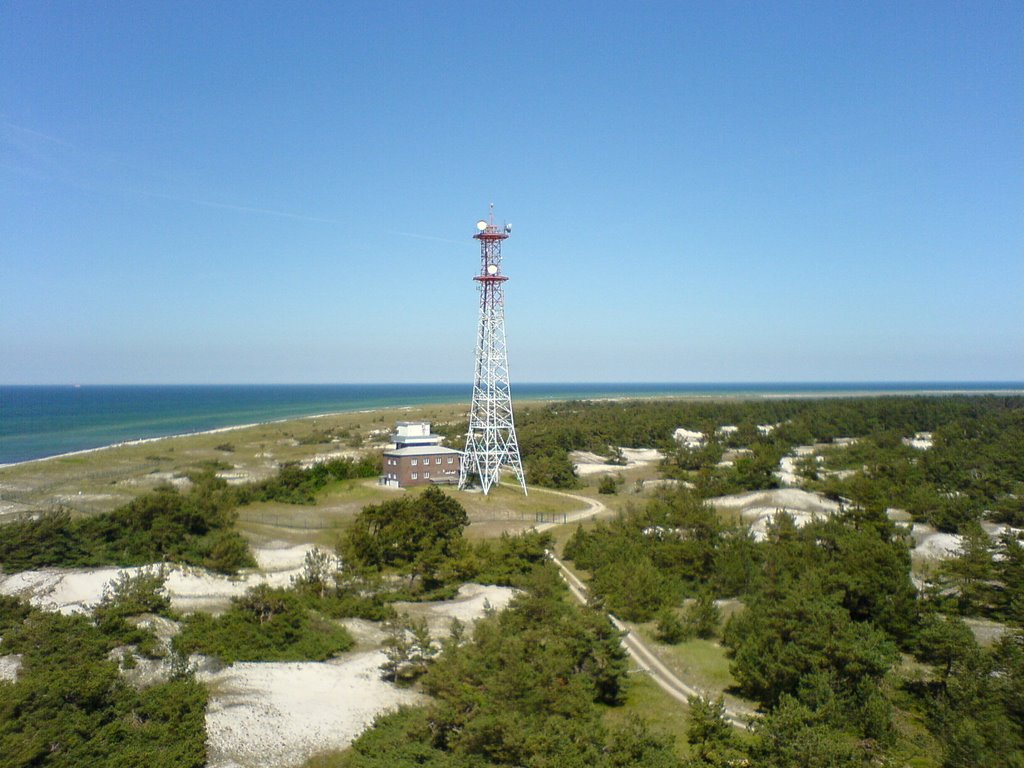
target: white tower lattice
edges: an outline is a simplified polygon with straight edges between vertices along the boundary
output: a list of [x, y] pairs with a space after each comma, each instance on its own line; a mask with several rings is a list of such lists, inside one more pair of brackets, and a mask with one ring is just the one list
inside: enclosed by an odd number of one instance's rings
[[501, 243], [512, 232], [510, 223], [500, 228], [493, 223], [493, 204], [489, 221], [480, 220], [474, 238], [481, 242], [481, 272], [473, 278], [478, 282], [480, 294], [480, 310], [473, 393], [465, 451], [460, 470], [459, 487], [464, 488], [473, 475], [477, 477], [485, 495], [498, 480], [502, 467], [507, 466], [514, 472], [525, 494], [527, 490], [515, 430], [509, 379], [504, 318], [504, 295], [503, 284], [508, 278], [501, 274]]

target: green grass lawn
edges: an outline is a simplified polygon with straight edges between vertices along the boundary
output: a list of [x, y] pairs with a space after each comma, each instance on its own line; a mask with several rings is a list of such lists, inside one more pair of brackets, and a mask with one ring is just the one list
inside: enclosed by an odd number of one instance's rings
[[643, 625], [628, 624], [629, 628], [638, 634], [665, 665], [671, 669], [682, 681], [695, 688], [704, 691], [713, 698], [722, 695], [727, 706], [737, 711], [752, 713], [757, 710], [757, 703], [739, 696], [734, 692], [736, 681], [729, 669], [730, 661], [726, 653], [726, 649], [713, 640], [694, 639], [674, 645], [660, 643], [655, 639], [656, 625], [652, 622]]

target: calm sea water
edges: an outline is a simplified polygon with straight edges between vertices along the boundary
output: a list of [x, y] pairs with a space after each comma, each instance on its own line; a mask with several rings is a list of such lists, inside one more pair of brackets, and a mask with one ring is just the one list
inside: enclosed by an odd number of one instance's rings
[[[148, 386], [0, 386], [0, 464], [23, 461], [122, 442], [316, 414], [431, 403], [468, 402], [472, 391], [467, 384], [403, 384], [393, 385]], [[962, 391], [1024, 391], [1024, 383], [972, 383], [664, 384], [583, 383], [573, 384], [519, 384], [512, 387], [515, 400], [562, 399], [674, 395], [707, 396], [843, 394], [866, 392], [888, 393]]]

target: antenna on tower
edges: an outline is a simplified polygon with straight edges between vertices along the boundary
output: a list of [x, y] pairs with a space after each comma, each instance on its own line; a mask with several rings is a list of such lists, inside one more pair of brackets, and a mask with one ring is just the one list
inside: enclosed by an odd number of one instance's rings
[[526, 495], [527, 491], [515, 429], [511, 398], [504, 321], [504, 283], [509, 279], [501, 273], [501, 243], [510, 236], [512, 226], [506, 225], [503, 230], [494, 226], [493, 203], [490, 203], [490, 223], [482, 220], [477, 223], [474, 238], [480, 241], [481, 269], [474, 279], [480, 285], [480, 310], [473, 391], [465, 450], [460, 470], [459, 489], [465, 488], [473, 476], [477, 477], [485, 496], [499, 479], [502, 467], [509, 467], [515, 474]]

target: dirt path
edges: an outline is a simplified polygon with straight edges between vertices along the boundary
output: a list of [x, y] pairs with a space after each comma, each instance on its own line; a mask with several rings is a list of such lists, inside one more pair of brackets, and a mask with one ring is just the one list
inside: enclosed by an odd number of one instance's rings
[[[706, 696], [706, 692], [687, 684], [665, 665], [642, 639], [630, 630], [612, 614], [607, 615], [619, 631], [623, 633], [622, 642], [627, 652], [642, 669], [647, 672], [658, 685], [674, 698], [686, 704], [691, 696]], [[531, 491], [553, 494], [578, 501], [585, 505], [585, 509], [568, 514], [563, 522], [534, 525], [534, 530], [543, 531], [557, 526], [592, 518], [608, 510], [606, 505], [598, 500], [567, 492], [531, 487]], [[578, 601], [584, 605], [588, 603], [587, 588], [555, 554], [549, 551], [548, 555], [558, 567], [563, 578]], [[742, 711], [726, 705], [724, 718], [735, 727], [746, 729], [757, 714], [752, 710]]]
[[[622, 642], [627, 652], [644, 671], [648, 672], [653, 680], [672, 697], [686, 704], [691, 696], [705, 696], [706, 692], [699, 690], [683, 681], [662, 662], [640, 637], [629, 631], [627, 627], [612, 614], [607, 615], [619, 631], [623, 633]], [[558, 567], [563, 578], [578, 601], [585, 605], [588, 603], [587, 587], [554, 553], [549, 551], [549, 557]], [[545, 491], [581, 501], [587, 505], [587, 509], [571, 515], [567, 522], [573, 522], [591, 517], [607, 509], [603, 503], [585, 497], [558, 491]], [[751, 711], [742, 711], [726, 706], [725, 710], [726, 720], [736, 727], [745, 729], [756, 714]], [[536, 530], [543, 530], [555, 524], [536, 525]]]
[[586, 509], [566, 514], [563, 521], [558, 523], [545, 523], [534, 526], [536, 531], [543, 531], [556, 526], [576, 522], [594, 517], [606, 511], [606, 505], [597, 500], [574, 494], [547, 489], [533, 488], [531, 490], [564, 497], [581, 502], [586, 505]]

